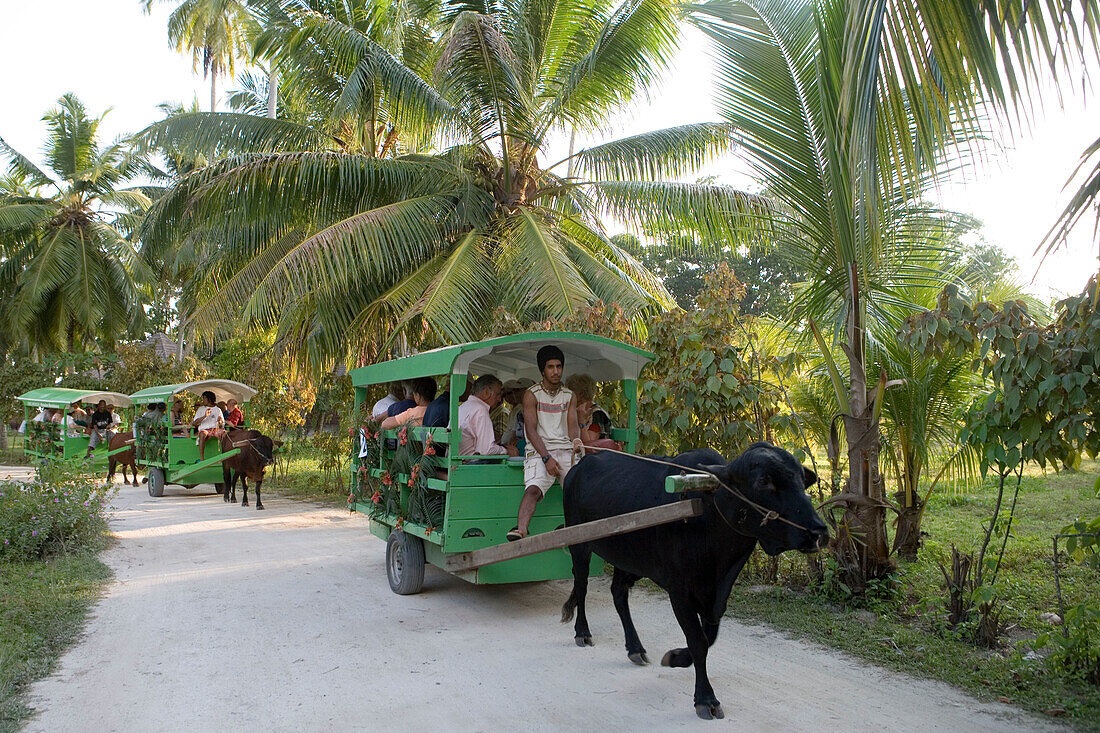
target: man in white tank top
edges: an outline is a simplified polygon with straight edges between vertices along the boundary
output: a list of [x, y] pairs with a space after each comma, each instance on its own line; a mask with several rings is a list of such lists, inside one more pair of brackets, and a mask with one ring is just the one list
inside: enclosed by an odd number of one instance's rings
[[557, 346], [546, 345], [537, 352], [537, 363], [543, 379], [528, 389], [523, 396], [523, 406], [526, 447], [524, 465], [525, 492], [519, 508], [517, 527], [507, 533], [507, 540], [514, 541], [527, 537], [529, 524], [537, 504], [555, 481], [563, 481], [574, 462], [575, 453], [582, 448], [575, 400], [572, 392], [561, 383], [565, 356]]

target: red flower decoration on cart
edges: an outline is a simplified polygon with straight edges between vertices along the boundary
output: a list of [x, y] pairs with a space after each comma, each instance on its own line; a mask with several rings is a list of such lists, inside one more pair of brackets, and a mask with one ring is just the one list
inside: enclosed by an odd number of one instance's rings
[[384, 472], [381, 478], [382, 484], [387, 486], [392, 485], [393, 479], [388, 471]]
[[436, 455], [436, 451], [433, 443], [428, 442], [430, 443], [426, 443], [424, 450], [424, 455], [428, 456], [432, 456]]
[[406, 445], [408, 441], [408, 432], [407, 427], [402, 427], [399, 433], [399, 441], [401, 445]]
[[379, 504], [381, 501], [381, 494], [379, 491], [375, 491], [371, 498], [371, 502], [374, 504]]

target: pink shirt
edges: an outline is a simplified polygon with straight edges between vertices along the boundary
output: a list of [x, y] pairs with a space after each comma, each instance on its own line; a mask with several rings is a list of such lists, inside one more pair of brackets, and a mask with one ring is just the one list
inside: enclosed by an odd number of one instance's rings
[[404, 411], [383, 421], [381, 427], [388, 429], [392, 427], [406, 426], [420, 426], [427, 408], [426, 404], [425, 406], [417, 406]]
[[462, 434], [459, 449], [459, 455], [465, 456], [474, 455], [497, 455], [506, 454], [507, 450], [502, 446], [494, 442], [495, 435], [490, 413], [489, 405], [474, 395], [470, 395], [466, 401], [459, 406], [458, 417], [458, 424]]

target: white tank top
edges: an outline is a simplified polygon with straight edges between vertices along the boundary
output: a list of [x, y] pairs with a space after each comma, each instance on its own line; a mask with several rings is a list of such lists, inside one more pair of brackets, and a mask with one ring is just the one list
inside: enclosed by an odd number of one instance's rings
[[[568, 430], [568, 410], [573, 392], [563, 385], [557, 393], [552, 395], [543, 388], [541, 381], [528, 388], [537, 401], [537, 431], [548, 450], [571, 449], [573, 444]], [[534, 455], [534, 447], [528, 439], [526, 450], [527, 455]]]

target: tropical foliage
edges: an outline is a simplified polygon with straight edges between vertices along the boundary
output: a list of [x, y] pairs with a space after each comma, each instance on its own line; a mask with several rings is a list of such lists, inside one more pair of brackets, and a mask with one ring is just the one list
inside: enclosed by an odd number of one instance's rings
[[[195, 71], [202, 69], [204, 77], [210, 77], [210, 112], [216, 108], [216, 83], [219, 76], [234, 73], [236, 60], [251, 57], [251, 39], [260, 29], [246, 2], [241, 0], [181, 0], [168, 19], [169, 42], [179, 51], [191, 55]], [[155, 0], [142, 0], [145, 11], [149, 12]]]
[[191, 322], [213, 338], [225, 326], [226, 304], [248, 324], [278, 328], [281, 342], [294, 345], [315, 361], [331, 360], [402, 333], [409, 339], [471, 340], [484, 331], [494, 307], [501, 306], [524, 320], [564, 316], [596, 298], [620, 304], [630, 315], [673, 304], [658, 280], [607, 236], [610, 216], [653, 232], [696, 232], [733, 241], [747, 232], [745, 213], [769, 210], [766, 201], [717, 185], [668, 182], [731, 148], [734, 136], [728, 124], [704, 123], [642, 134], [577, 151], [570, 158], [549, 162], [552, 142], [563, 129], [596, 130], [666, 69], [678, 34], [679, 10], [666, 0], [644, 0], [591, 7], [573, 0], [553, 4], [531, 0], [503, 6], [442, 5], [445, 28], [428, 63], [406, 64], [411, 42], [406, 33], [400, 58], [382, 44], [391, 25], [369, 14], [357, 24], [336, 14], [281, 8], [294, 31], [282, 30], [271, 46], [288, 78], [322, 79], [329, 117], [306, 124], [238, 115], [189, 115], [152, 126], [141, 137], [149, 145], [189, 143], [229, 157], [185, 177], [152, 210], [142, 234], [150, 253], [181, 241], [205, 243], [209, 256], [185, 297]]
[[[879, 423], [888, 375], [871, 372], [873, 343], [893, 336], [902, 313], [917, 306], [904, 300], [904, 289], [950, 278], [936, 267], [943, 254], [938, 235], [948, 222], [945, 213], [921, 204], [921, 197], [938, 176], [963, 162], [986, 128], [985, 110], [1007, 110], [1022, 97], [1035, 71], [1056, 72], [1054, 55], [1034, 52], [1039, 47], [1082, 53], [1083, 38], [1074, 9], [1015, 2], [988, 3], [977, 13], [972, 3], [954, 0], [931, 4], [908, 0], [887, 3], [873, 0], [712, 0], [692, 7], [692, 20], [714, 41], [718, 55], [721, 112], [737, 131], [737, 140], [758, 179], [786, 213], [774, 232], [777, 244], [810, 279], [794, 300], [791, 312], [799, 322], [816, 318], [827, 327], [815, 333], [832, 380], [847, 442], [849, 483], [835, 504], [847, 508], [836, 526], [836, 550], [853, 589], [890, 572], [884, 479], [879, 473], [881, 442]], [[1085, 8], [1085, 26], [1095, 42], [1095, 7]], [[834, 342], [849, 363], [844, 377], [831, 352]]]
[[74, 351], [94, 343], [111, 344], [123, 334], [138, 332], [144, 319], [142, 287], [134, 279], [141, 272], [132, 235], [157, 190], [141, 186], [124, 186], [147, 169], [141, 159], [130, 154], [121, 142], [101, 147], [96, 136], [102, 117], [90, 118], [83, 104], [72, 94], [66, 94], [44, 117], [48, 130], [44, 170], [0, 139], [0, 156], [9, 161], [8, 175], [0, 179], [0, 293], [4, 294], [5, 316], [0, 326], [0, 347], [21, 348], [25, 352]]

